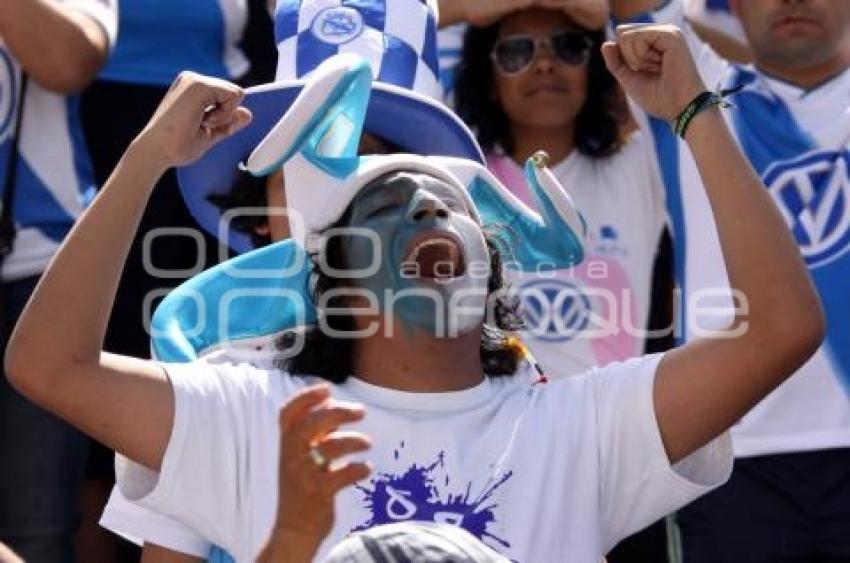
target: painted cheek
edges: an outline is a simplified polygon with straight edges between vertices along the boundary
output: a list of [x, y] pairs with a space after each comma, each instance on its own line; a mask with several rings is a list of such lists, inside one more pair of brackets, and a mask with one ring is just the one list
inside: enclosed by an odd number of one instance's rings
[[[348, 268], [353, 272], [366, 272], [374, 264], [375, 260], [380, 258], [376, 256], [376, 252], [380, 252], [380, 249], [375, 248], [373, 240], [365, 236], [358, 235], [350, 237], [347, 244], [344, 249], [344, 253], [346, 258]], [[354, 279], [355, 283], [359, 285], [360, 276]]]
[[479, 226], [470, 219], [465, 217], [456, 222], [455, 227], [461, 239], [463, 246], [464, 257], [467, 268], [467, 275], [471, 275], [473, 278], [484, 277], [489, 280], [490, 264], [490, 258], [485, 239], [481, 231]]
[[385, 289], [396, 289], [399, 284], [400, 276], [398, 271], [402, 257], [403, 247], [402, 219], [400, 215], [394, 214], [361, 222], [361, 228], [370, 230], [373, 235], [368, 237], [362, 235], [350, 238], [351, 244], [347, 249], [349, 266], [368, 274], [353, 280], [353, 283], [359, 287], [373, 291], [381, 298]]

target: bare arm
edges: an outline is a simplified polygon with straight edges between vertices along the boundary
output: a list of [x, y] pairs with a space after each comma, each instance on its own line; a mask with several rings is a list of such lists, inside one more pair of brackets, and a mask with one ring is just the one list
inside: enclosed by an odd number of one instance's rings
[[36, 81], [47, 89], [60, 93], [71, 93], [83, 89], [96, 75], [106, 60], [109, 44], [107, 33], [100, 24], [84, 12], [51, 0], [3, 0], [0, 4], [0, 36], [27, 73]]
[[202, 563], [206, 560], [178, 552], [153, 544], [145, 543], [142, 550], [141, 563]]
[[[248, 123], [251, 114], [239, 106], [243, 95], [241, 89], [226, 82], [184, 73], [174, 84], [145, 130], [131, 145], [95, 201], [72, 230], [41, 279], [12, 336], [5, 357], [6, 372], [12, 384], [25, 396], [113, 449], [150, 468], [158, 469], [171, 432], [174, 412], [173, 392], [161, 369], [154, 362], [103, 353], [103, 338], [122, 269], [143, 210], [156, 182], [167, 168], [195, 160], [216, 141]], [[208, 106], [217, 106], [215, 111], [204, 113]]]
[[[814, 354], [823, 337], [825, 326], [823, 313], [796, 244], [769, 195], [735, 143], [718, 109], [699, 113], [689, 128], [685, 139], [697, 163], [714, 216], [731, 287], [747, 300], [749, 314], [739, 313], [725, 334], [694, 342], [669, 353], [659, 366], [654, 392], [655, 409], [661, 435], [671, 462], [682, 459], [728, 428]], [[680, 31], [671, 26], [625, 27], [618, 29], [618, 44], [607, 43], [603, 52], [609, 67], [628, 93], [650, 113], [671, 120], [704, 88]]]
[[5, 563], [24, 563], [20, 558], [1, 542], [0, 543], [0, 561], [3, 561]]
[[536, 0], [439, 0], [439, 8], [440, 14], [439, 27], [444, 27], [459, 23], [468, 23], [479, 26], [485, 26], [495, 22], [513, 11], [527, 8], [533, 5]]
[[627, 21], [634, 17], [652, 10], [666, 3], [666, 0], [610, 0], [610, 9], [613, 16], [618, 20], [623, 21]]
[[608, 19], [607, 0], [439, 0], [440, 17], [439, 26], [444, 27], [459, 23], [468, 23], [478, 26], [485, 26], [496, 22], [512, 12], [532, 8], [539, 8], [555, 10], [562, 10], [572, 19], [578, 23], [590, 29], [598, 29], [604, 27]]

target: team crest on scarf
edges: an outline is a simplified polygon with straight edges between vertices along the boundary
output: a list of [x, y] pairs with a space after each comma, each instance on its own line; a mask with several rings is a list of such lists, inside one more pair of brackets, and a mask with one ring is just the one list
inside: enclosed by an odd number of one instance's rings
[[805, 154], [795, 159], [774, 164], [766, 170], [763, 179], [779, 207], [789, 227], [793, 231], [807, 265], [814, 270], [837, 260], [850, 251], [850, 150], [838, 151], [816, 151]]

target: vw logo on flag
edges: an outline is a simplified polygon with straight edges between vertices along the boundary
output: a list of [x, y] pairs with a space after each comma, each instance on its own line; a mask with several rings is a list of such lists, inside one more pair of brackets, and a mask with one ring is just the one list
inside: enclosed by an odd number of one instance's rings
[[15, 111], [16, 99], [17, 95], [16, 90], [17, 79], [15, 66], [9, 54], [0, 46], [0, 142], [4, 141], [12, 134], [11, 130]]
[[522, 286], [519, 295], [522, 306], [522, 312], [526, 325], [525, 330], [537, 339], [550, 342], [562, 342], [570, 340], [587, 327], [592, 309], [590, 300], [577, 285], [561, 279], [535, 280]]
[[850, 150], [838, 151], [820, 151], [807, 154], [793, 160], [774, 164], [766, 170], [763, 179], [800, 246], [801, 252], [809, 268], [816, 269], [831, 263], [850, 251], [850, 174]]
[[358, 10], [348, 7], [332, 7], [324, 10], [317, 15], [312, 24], [312, 33], [320, 40], [331, 45], [339, 45], [347, 43], [358, 37], [363, 32], [364, 26], [363, 18]]

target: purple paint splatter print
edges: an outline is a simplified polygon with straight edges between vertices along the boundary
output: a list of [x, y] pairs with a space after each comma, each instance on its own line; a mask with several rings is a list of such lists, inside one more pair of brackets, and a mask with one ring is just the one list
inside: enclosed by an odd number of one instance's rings
[[[440, 480], [435, 473], [444, 467], [444, 455], [442, 451], [431, 465], [423, 466], [415, 464], [401, 474], [379, 473], [371, 480], [371, 489], [361, 486], [357, 488], [363, 493], [366, 506], [371, 515], [371, 519], [351, 530], [356, 532], [380, 525], [410, 520], [447, 523], [462, 527], [478, 539], [494, 548], [510, 548], [510, 542], [493, 534], [489, 529], [496, 521], [496, 503], [487, 503], [497, 489], [513, 476], [512, 470], [486, 484], [484, 491], [475, 498], [471, 497], [471, 483], [467, 484], [463, 492], [456, 494], [439, 490], [438, 483], [444, 483], [448, 489], [449, 477]], [[393, 455], [397, 460], [400, 452], [396, 450]]]

